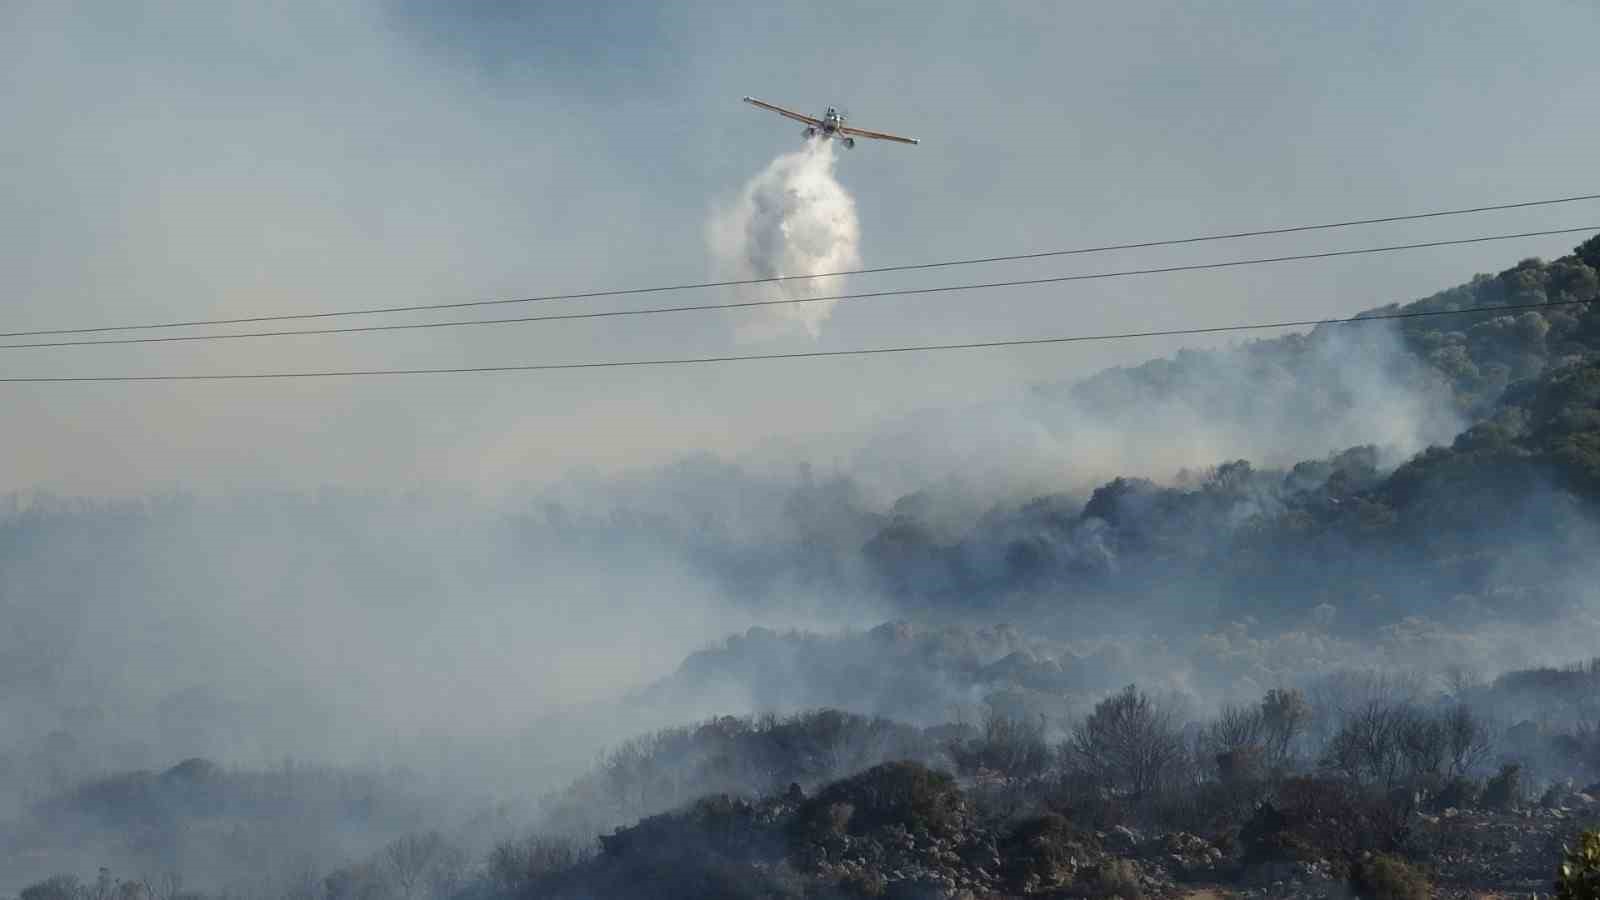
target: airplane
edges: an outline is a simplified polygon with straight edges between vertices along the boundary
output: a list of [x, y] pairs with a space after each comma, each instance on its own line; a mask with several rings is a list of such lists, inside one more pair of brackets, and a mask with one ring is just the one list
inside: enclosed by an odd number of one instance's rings
[[876, 139], [915, 145], [920, 143], [917, 139], [861, 129], [845, 125], [846, 116], [833, 107], [828, 107], [821, 118], [814, 118], [746, 95], [743, 101], [805, 124], [804, 137], [809, 138], [820, 136], [824, 140], [838, 136], [847, 148], [853, 148], [857, 137]]

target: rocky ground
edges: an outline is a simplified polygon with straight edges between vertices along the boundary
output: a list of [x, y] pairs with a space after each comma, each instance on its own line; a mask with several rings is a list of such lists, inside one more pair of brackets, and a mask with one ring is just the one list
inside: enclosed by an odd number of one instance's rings
[[[1418, 814], [1414, 835], [1418, 868], [1430, 879], [1435, 898], [1524, 897], [1549, 894], [1563, 846], [1572, 843], [1580, 831], [1600, 827], [1600, 806], [1586, 794], [1577, 794], [1568, 804], [1549, 808], [1533, 806], [1512, 812], [1446, 809], [1437, 814]], [[1219, 850], [1193, 835], [1169, 834], [1142, 843], [1129, 857], [1139, 862], [1146, 896], [1185, 898], [1348, 898], [1356, 895], [1331, 861], [1279, 862], [1240, 866], [1227, 859]]]
[[[529, 895], [563, 897], [972, 898], [1034, 897], [1253, 898], [1352, 898], [1352, 860], [1318, 856], [1302, 835], [1264, 843], [1257, 837], [1222, 836], [1216, 842], [1185, 832], [1143, 832], [1123, 826], [1090, 831], [1059, 815], [1032, 815], [998, 824], [979, 816], [962, 785], [949, 776], [913, 763], [890, 763], [831, 784], [808, 796], [799, 787], [755, 802], [717, 796], [604, 837], [598, 857], [539, 886]], [[1588, 794], [1572, 793], [1558, 802], [1503, 813], [1449, 809], [1413, 815], [1406, 843], [1416, 869], [1432, 883], [1432, 895], [1443, 899], [1548, 893], [1563, 844], [1584, 828], [1600, 825], [1600, 806]]]
[[1518, 895], [1548, 893], [1564, 845], [1572, 843], [1579, 831], [1600, 827], [1600, 806], [1587, 794], [1578, 794], [1569, 803], [1549, 808], [1534, 806], [1513, 813], [1491, 814], [1475, 811], [1444, 810], [1439, 816], [1424, 816], [1418, 832], [1429, 841], [1432, 874], [1441, 896], [1467, 897], [1489, 892]]

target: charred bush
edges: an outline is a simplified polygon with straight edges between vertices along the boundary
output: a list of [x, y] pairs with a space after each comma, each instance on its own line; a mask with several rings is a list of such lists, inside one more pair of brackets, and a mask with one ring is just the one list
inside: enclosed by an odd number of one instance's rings
[[754, 803], [724, 795], [707, 796], [680, 810], [651, 817], [600, 838], [601, 855], [542, 882], [526, 897], [587, 898], [597, 896], [636, 896], [643, 887], [650, 895], [664, 900], [770, 898], [798, 898], [804, 895], [802, 879], [786, 866], [784, 837], [774, 823], [774, 801]]
[[1508, 763], [1502, 766], [1498, 774], [1488, 780], [1483, 793], [1482, 802], [1486, 808], [1498, 811], [1506, 811], [1520, 806], [1525, 800], [1521, 766], [1515, 763]]
[[1230, 782], [1210, 781], [1167, 792], [1159, 801], [1148, 806], [1144, 819], [1163, 828], [1217, 837], [1235, 834], [1242, 825], [1249, 820], [1258, 806], [1271, 792], [1271, 785], [1265, 778]]
[[1000, 855], [1003, 861], [1001, 875], [1010, 889], [1024, 894], [1063, 888], [1073, 883], [1090, 861], [1102, 855], [1099, 842], [1094, 833], [1081, 828], [1060, 815], [1048, 814], [1018, 823], [999, 845]]
[[1127, 796], [1136, 803], [1152, 798], [1176, 781], [1189, 760], [1181, 731], [1172, 713], [1130, 684], [1123, 690], [1099, 703], [1088, 717], [1075, 728], [1064, 749], [1064, 756], [1075, 769], [1090, 776], [1101, 785]]
[[1128, 859], [1113, 859], [1104, 861], [1088, 872], [1074, 887], [1072, 893], [1097, 898], [1121, 898], [1125, 900], [1141, 900], [1144, 896], [1138, 864]]
[[782, 843], [759, 818], [756, 804], [726, 795], [714, 795], [702, 798], [684, 809], [647, 818], [630, 828], [623, 828], [599, 838], [603, 854], [610, 857], [635, 856], [658, 856], [677, 857], [709, 854], [734, 859], [775, 858], [782, 853]]
[[24, 888], [19, 895], [20, 900], [81, 900], [87, 891], [77, 877], [72, 875], [57, 875]]
[[1131, 813], [1126, 799], [1108, 790], [1089, 773], [1068, 770], [1044, 788], [1043, 802], [1049, 810], [1089, 827], [1104, 830], [1130, 821]]
[[1350, 783], [1322, 778], [1292, 778], [1279, 786], [1270, 800], [1261, 804], [1239, 835], [1246, 863], [1282, 861], [1313, 861], [1323, 858], [1347, 868], [1366, 853], [1394, 853], [1406, 847], [1411, 834], [1409, 810], [1395, 807], [1385, 796]]
[[1044, 722], [1040, 720], [1008, 715], [1002, 711], [991, 709], [986, 715], [977, 735], [967, 740], [952, 741], [947, 748], [960, 774], [975, 774], [984, 771], [996, 773], [1008, 779], [1035, 779], [1045, 775], [1052, 762], [1052, 754], [1044, 736]]
[[969, 813], [964, 797], [952, 776], [914, 762], [894, 762], [880, 765], [827, 786], [801, 805], [793, 827], [803, 836], [837, 833], [858, 835], [897, 825], [909, 831], [948, 836], [958, 833], [967, 822]]
[[1429, 882], [1419, 871], [1398, 857], [1390, 854], [1378, 854], [1355, 865], [1351, 875], [1351, 886], [1358, 895], [1369, 900], [1429, 900], [1431, 893]]
[[1482, 783], [1475, 779], [1464, 777], [1457, 777], [1448, 780], [1434, 793], [1432, 807], [1438, 811], [1449, 808], [1468, 809], [1476, 807], [1481, 801], [1484, 789]]
[[487, 874], [492, 884], [506, 893], [518, 896], [540, 882], [573, 869], [592, 858], [592, 850], [575, 841], [564, 838], [535, 835], [519, 840], [500, 843], [490, 852], [487, 862]]

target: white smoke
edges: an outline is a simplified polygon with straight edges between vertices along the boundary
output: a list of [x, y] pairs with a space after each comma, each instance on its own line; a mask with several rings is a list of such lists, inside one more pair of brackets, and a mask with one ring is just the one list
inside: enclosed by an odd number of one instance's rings
[[[853, 197], [834, 177], [835, 152], [832, 141], [811, 139], [800, 150], [779, 156], [745, 185], [735, 202], [712, 213], [707, 235], [719, 277], [731, 279], [766, 278], [838, 271], [860, 267], [859, 228]], [[799, 327], [816, 338], [837, 300], [767, 307], [762, 314], [749, 314], [737, 331], [740, 340], [754, 340], [775, 337]], [[746, 299], [802, 299], [838, 293], [838, 279], [820, 278], [749, 287], [742, 295]]]

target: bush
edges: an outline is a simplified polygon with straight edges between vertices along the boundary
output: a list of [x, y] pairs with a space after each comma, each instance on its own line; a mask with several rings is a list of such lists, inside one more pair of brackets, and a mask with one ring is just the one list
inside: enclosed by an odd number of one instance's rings
[[886, 877], [880, 872], [868, 870], [850, 871], [840, 879], [839, 887], [852, 894], [872, 898], [881, 897], [885, 895], [888, 885]]
[[1600, 900], [1600, 832], [1588, 831], [1580, 836], [1577, 847], [1567, 849], [1555, 885], [1556, 900]]
[[108, 869], [102, 867], [94, 883], [83, 883], [74, 875], [58, 875], [25, 888], [20, 892], [19, 900], [143, 900], [149, 896], [145, 883], [131, 880], [113, 879]]
[[1485, 807], [1493, 810], [1502, 811], [1513, 809], [1523, 802], [1523, 792], [1520, 764], [1509, 763], [1502, 766], [1498, 774], [1489, 779], [1485, 787], [1482, 800]]
[[1117, 897], [1127, 900], [1140, 900], [1143, 896], [1137, 864], [1130, 860], [1122, 859], [1114, 859], [1102, 863], [1084, 880], [1078, 886], [1087, 896], [1104, 898]]
[[466, 852], [448, 843], [437, 831], [404, 836], [387, 845], [382, 854], [382, 860], [388, 880], [397, 888], [400, 896], [409, 898], [419, 896], [446, 897], [453, 896], [465, 881], [469, 862]]
[[740, 798], [723, 794], [706, 796], [679, 810], [646, 818], [634, 825], [599, 837], [602, 854], [607, 857], [636, 857], [668, 862], [695, 857], [714, 857], [737, 861], [781, 857], [781, 836], [771, 827], [766, 814], [770, 810]]
[[969, 740], [951, 742], [947, 747], [961, 774], [974, 774], [982, 770], [994, 771], [1010, 779], [1035, 779], [1044, 775], [1052, 762], [1050, 748], [1044, 738], [1044, 721], [1011, 716], [992, 708], [986, 715], [980, 733]]
[[1072, 882], [1076, 875], [1079, 860], [1099, 856], [1102, 850], [1094, 833], [1081, 829], [1063, 817], [1051, 814], [1019, 822], [1000, 844], [1003, 877], [1012, 890], [1025, 894], [1060, 888]]
[[1369, 900], [1429, 900], [1431, 892], [1427, 879], [1417, 870], [1396, 856], [1385, 854], [1379, 854], [1358, 864], [1353, 870], [1351, 879], [1352, 887], [1358, 895]]
[[1227, 785], [1246, 784], [1260, 780], [1266, 773], [1264, 762], [1264, 751], [1258, 747], [1241, 747], [1217, 753], [1214, 758], [1218, 779]]
[[1490, 752], [1491, 745], [1488, 727], [1464, 704], [1459, 704], [1445, 715], [1443, 721], [1445, 731], [1450, 774], [1456, 777], [1464, 777], [1476, 768]]
[[1287, 765], [1293, 758], [1296, 741], [1304, 729], [1310, 717], [1310, 707], [1302, 693], [1293, 689], [1273, 689], [1267, 693], [1260, 706], [1263, 724], [1268, 740], [1268, 748], [1274, 765]]
[[1211, 781], [1168, 792], [1148, 809], [1145, 821], [1163, 830], [1181, 831], [1210, 836], [1232, 833], [1252, 816], [1259, 804], [1271, 794], [1274, 785], [1265, 778], [1231, 783]]
[[76, 876], [66, 875], [58, 875], [23, 889], [20, 894], [20, 900], [76, 900], [85, 893], [83, 887]]
[[1483, 791], [1483, 785], [1473, 778], [1457, 777], [1446, 781], [1434, 796], [1434, 807], [1439, 810], [1448, 808], [1465, 809], [1474, 808], [1480, 801]]
[[1112, 795], [1090, 774], [1083, 772], [1066, 772], [1047, 787], [1043, 799], [1048, 809], [1092, 828], [1104, 830], [1129, 822], [1130, 811], [1122, 798]]
[[568, 787], [555, 800], [552, 816], [575, 824], [573, 831], [598, 832], [689, 804], [698, 797], [721, 793], [745, 795], [775, 791], [793, 782], [808, 786], [856, 772], [885, 761], [902, 759], [931, 760], [942, 758], [942, 747], [911, 726], [824, 708], [791, 716], [721, 717], [698, 725], [668, 728], [629, 740], [605, 754], [599, 766]]
[[1354, 781], [1378, 784], [1390, 788], [1433, 781], [1444, 771], [1452, 756], [1452, 738], [1446, 721], [1408, 704], [1373, 700], [1347, 714], [1339, 730], [1329, 742], [1322, 763], [1323, 767], [1335, 770]]
[[725, 795], [710, 795], [674, 812], [653, 816], [599, 838], [601, 855], [564, 873], [544, 878], [521, 897], [576, 900], [580, 898], [637, 896], [648, 885], [648, 896], [662, 900], [727, 900], [795, 898], [803, 897], [803, 884], [795, 872], [784, 864], [781, 836], [770, 821], [773, 808]]
[[896, 762], [880, 765], [825, 787], [801, 806], [795, 825], [804, 836], [843, 830], [858, 836], [891, 825], [899, 825], [911, 832], [923, 831], [937, 835], [949, 835], [961, 829], [968, 814], [965, 801], [952, 775], [912, 762]]
[[495, 847], [488, 857], [488, 873], [492, 881], [503, 890], [516, 893], [548, 877], [566, 872], [584, 862], [589, 855], [587, 849], [569, 839], [534, 835], [523, 840], [502, 843]]
[[1574, 253], [1581, 261], [1593, 268], [1600, 268], [1600, 234], [1587, 240], [1575, 248]]
[[1122, 691], [1100, 702], [1086, 719], [1075, 728], [1065, 748], [1068, 757], [1078, 769], [1109, 789], [1125, 794], [1136, 802], [1151, 799], [1164, 787], [1179, 779], [1187, 760], [1184, 739], [1173, 715], [1135, 687], [1130, 685]]
[[1575, 792], [1570, 779], [1563, 782], [1557, 782], [1550, 784], [1540, 797], [1539, 806], [1546, 809], [1560, 808]]
[[1411, 836], [1409, 817], [1405, 809], [1398, 808], [1373, 791], [1341, 781], [1304, 777], [1290, 779], [1279, 786], [1272, 801], [1263, 803], [1239, 834], [1247, 863], [1275, 861], [1309, 861], [1326, 858], [1342, 870], [1369, 853], [1393, 853], [1407, 844]]
[[333, 871], [323, 879], [323, 896], [328, 900], [378, 900], [397, 895], [396, 887], [379, 867], [371, 863], [356, 863]]

